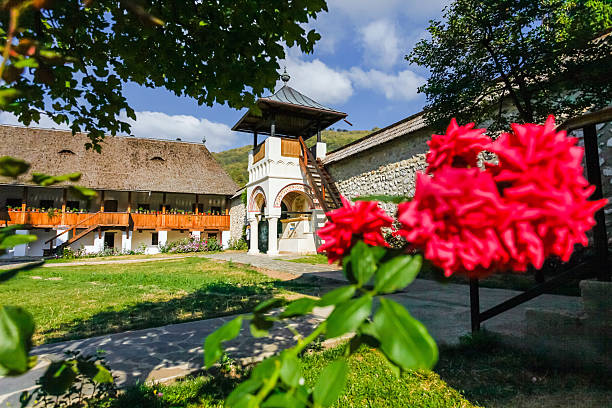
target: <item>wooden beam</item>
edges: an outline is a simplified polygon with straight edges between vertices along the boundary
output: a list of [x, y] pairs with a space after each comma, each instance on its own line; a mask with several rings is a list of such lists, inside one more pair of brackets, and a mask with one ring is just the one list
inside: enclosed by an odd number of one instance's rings
[[196, 194], [195, 197], [195, 214], [198, 215], [199, 213], [199, 194]]
[[100, 212], [104, 212], [104, 207], [105, 195], [105, 191], [103, 190], [101, 190], [100, 200]]
[[61, 224], [64, 225], [65, 225], [65, 217], [67, 201], [67, 190], [65, 187], [63, 190], [62, 205], [61, 212], [62, 210], [61, 220]]
[[167, 197], [165, 192], [163, 193], [162, 204], [162, 214], [165, 214], [166, 212], [166, 197]]
[[257, 146], [258, 142], [258, 133], [256, 129], [253, 133], [253, 148], [254, 150]]
[[130, 213], [131, 213], [132, 205], [132, 193], [130, 190], [128, 193], [128, 199], [127, 212]]

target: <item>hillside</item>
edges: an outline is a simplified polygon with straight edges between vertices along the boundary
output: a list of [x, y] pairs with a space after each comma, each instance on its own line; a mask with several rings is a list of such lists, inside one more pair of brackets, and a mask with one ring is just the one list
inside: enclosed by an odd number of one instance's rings
[[[248, 153], [252, 147], [250, 144], [239, 148], [232, 149], [217, 153], [212, 154], [233, 179], [240, 187], [244, 186], [248, 181], [248, 174], [247, 170], [248, 158]], [[327, 143], [327, 150], [332, 151], [363, 137], [373, 131], [361, 130], [344, 131], [326, 130], [322, 132], [322, 140]], [[308, 146], [313, 145], [316, 139], [313, 137], [306, 142]]]

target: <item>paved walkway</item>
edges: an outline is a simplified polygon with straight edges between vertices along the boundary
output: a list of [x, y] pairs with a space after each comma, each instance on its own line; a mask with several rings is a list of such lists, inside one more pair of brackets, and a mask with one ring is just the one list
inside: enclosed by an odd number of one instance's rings
[[[40, 356], [40, 362], [36, 369], [24, 376], [16, 378], [0, 378], [0, 407], [4, 407], [7, 402], [15, 403], [21, 391], [32, 387], [51, 359], [61, 357], [64, 351], [76, 349], [88, 354], [101, 350], [105, 351], [106, 359], [121, 385], [133, 384], [137, 381], [161, 381], [183, 376], [201, 369], [203, 365], [202, 345], [204, 338], [232, 317], [218, 318], [103, 336], [36, 347], [32, 353]], [[405, 292], [390, 295], [393, 299], [407, 307], [413, 316], [423, 322], [439, 344], [456, 344], [459, 337], [470, 332], [469, 289], [467, 285], [447, 284], [417, 279]], [[264, 256], [253, 256], [243, 253], [219, 253], [205, 256], [212, 259], [225, 260], [251, 265], [255, 267], [294, 274], [298, 278], [325, 279], [327, 287], [333, 280], [342, 285], [345, 281], [341, 271], [330, 271], [328, 266], [294, 263]], [[519, 336], [525, 308], [581, 310], [580, 298], [551, 295], [543, 295], [488, 321], [483, 325], [486, 329], [515, 337]], [[287, 329], [279, 328], [271, 331], [271, 338], [254, 339], [245, 325], [240, 336], [228, 345], [228, 353], [234, 358], [256, 357], [260, 359], [294, 343], [292, 335]], [[486, 309], [521, 292], [500, 289], [480, 288], [481, 310]], [[329, 309], [320, 309], [312, 316], [295, 321], [294, 325], [299, 332], [306, 333], [327, 316]]]

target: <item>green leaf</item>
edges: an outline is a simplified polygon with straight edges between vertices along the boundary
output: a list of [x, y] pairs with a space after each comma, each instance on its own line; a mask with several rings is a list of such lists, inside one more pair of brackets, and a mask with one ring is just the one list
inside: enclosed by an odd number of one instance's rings
[[69, 186], [69, 191], [74, 195], [80, 199], [85, 200], [90, 200], [94, 198], [97, 194], [94, 190], [81, 186], [77, 185], [73, 185]]
[[367, 295], [350, 300], [337, 306], [327, 319], [327, 338], [334, 338], [356, 330], [365, 320], [370, 314], [372, 306], [372, 299], [371, 295]]
[[281, 356], [281, 363], [280, 376], [282, 380], [287, 386], [292, 387], [296, 387], [299, 385], [299, 381], [302, 376], [300, 366], [300, 361], [294, 356], [286, 353]]
[[7, 236], [3, 237], [0, 241], [0, 250], [3, 250], [15, 247], [15, 246], [29, 243], [37, 240], [37, 235], [21, 234], [14, 234]]
[[242, 324], [242, 316], [239, 316], [228, 322], [212, 333], [205, 339], [204, 350], [205, 364], [206, 368], [210, 368], [223, 354], [221, 346], [223, 342], [231, 340], [239, 335]]
[[300, 298], [288, 304], [285, 309], [280, 315], [280, 317], [285, 318], [304, 315], [311, 312], [313, 308], [317, 303], [317, 301], [313, 299], [307, 298]]
[[247, 407], [251, 407], [252, 401], [255, 397], [251, 394], [258, 390], [262, 386], [263, 382], [260, 380], [256, 380], [251, 378], [243, 382], [239, 385], [230, 393], [225, 402], [225, 407], [238, 407], [242, 406]]
[[374, 274], [376, 270], [376, 260], [372, 249], [362, 241], [358, 241], [351, 251], [351, 264], [353, 275], [359, 285], [363, 285], [367, 283]]
[[253, 311], [256, 313], [264, 313], [268, 312], [268, 311], [281, 306], [285, 304], [286, 301], [282, 298], [271, 298], [260, 303], [255, 307]]
[[28, 370], [30, 361], [28, 354], [31, 344], [31, 337], [34, 331], [34, 322], [32, 316], [22, 308], [11, 306], [0, 306], [0, 376], [22, 374]]
[[255, 314], [249, 326], [252, 335], [257, 338], [267, 336], [269, 329], [273, 326], [273, 322], [267, 319], [263, 315], [259, 314]]
[[349, 285], [331, 291], [324, 295], [319, 301], [317, 305], [322, 307], [339, 304], [349, 299], [355, 294], [356, 288], [354, 285]]
[[63, 361], [52, 362], [46, 371], [40, 379], [41, 387], [42, 390], [50, 395], [59, 396], [67, 392], [76, 379], [77, 375], [71, 362]]
[[314, 402], [323, 407], [328, 407], [335, 403], [345, 388], [348, 370], [348, 366], [345, 359], [341, 358], [333, 362], [323, 370], [315, 386], [313, 393]]
[[438, 360], [438, 351], [436, 343], [427, 331], [424, 325], [412, 317], [402, 305], [389, 299], [380, 298], [380, 306], [375, 314], [372, 326], [381, 345], [381, 349], [388, 359], [405, 370], [410, 369], [431, 369]]
[[27, 162], [8, 156], [0, 157], [0, 175], [5, 177], [16, 178], [20, 175], [25, 173], [29, 170], [30, 166]]
[[422, 263], [422, 257], [419, 255], [412, 256], [408, 255], [401, 255], [393, 258], [380, 266], [375, 277], [375, 284], [374, 288], [377, 293], [390, 293], [403, 288], [412, 283], [420, 271]]
[[307, 405], [291, 393], [278, 393], [274, 394], [267, 398], [261, 406], [263, 408], [302, 408]]
[[251, 379], [265, 380], [271, 376], [274, 371], [277, 367], [277, 364], [281, 365], [280, 364], [278, 356], [274, 356], [266, 359], [257, 364], [251, 373]]
[[38, 61], [34, 58], [26, 58], [16, 61], [13, 65], [14, 67], [20, 69], [28, 67], [29, 68], [35, 68], [39, 66]]
[[57, 176], [52, 176], [42, 173], [32, 173], [32, 182], [33, 182], [44, 187], [68, 181], [74, 182], [80, 180], [81, 176], [81, 172], [76, 172]]

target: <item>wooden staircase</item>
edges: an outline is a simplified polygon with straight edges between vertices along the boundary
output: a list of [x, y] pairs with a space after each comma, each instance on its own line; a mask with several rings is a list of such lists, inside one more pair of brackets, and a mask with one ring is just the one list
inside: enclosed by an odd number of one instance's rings
[[[67, 246], [77, 241], [91, 232], [100, 227], [93, 219], [99, 216], [100, 213], [98, 212], [76, 224], [69, 227], [69, 228], [44, 242], [49, 245], [49, 254], [57, 253]], [[63, 243], [54, 248], [53, 245], [53, 241], [62, 235], [69, 232], [69, 231], [73, 231], [72, 237]], [[79, 225], [86, 224], [93, 224], [87, 226], [83, 232], [76, 234], [76, 230]]]
[[323, 209], [326, 213], [342, 206], [340, 195], [330, 175], [325, 168], [320, 160], [315, 158], [311, 151], [306, 146], [303, 139], [300, 136], [299, 140], [301, 148], [300, 162], [300, 166], [302, 170], [307, 177], [308, 182]]

